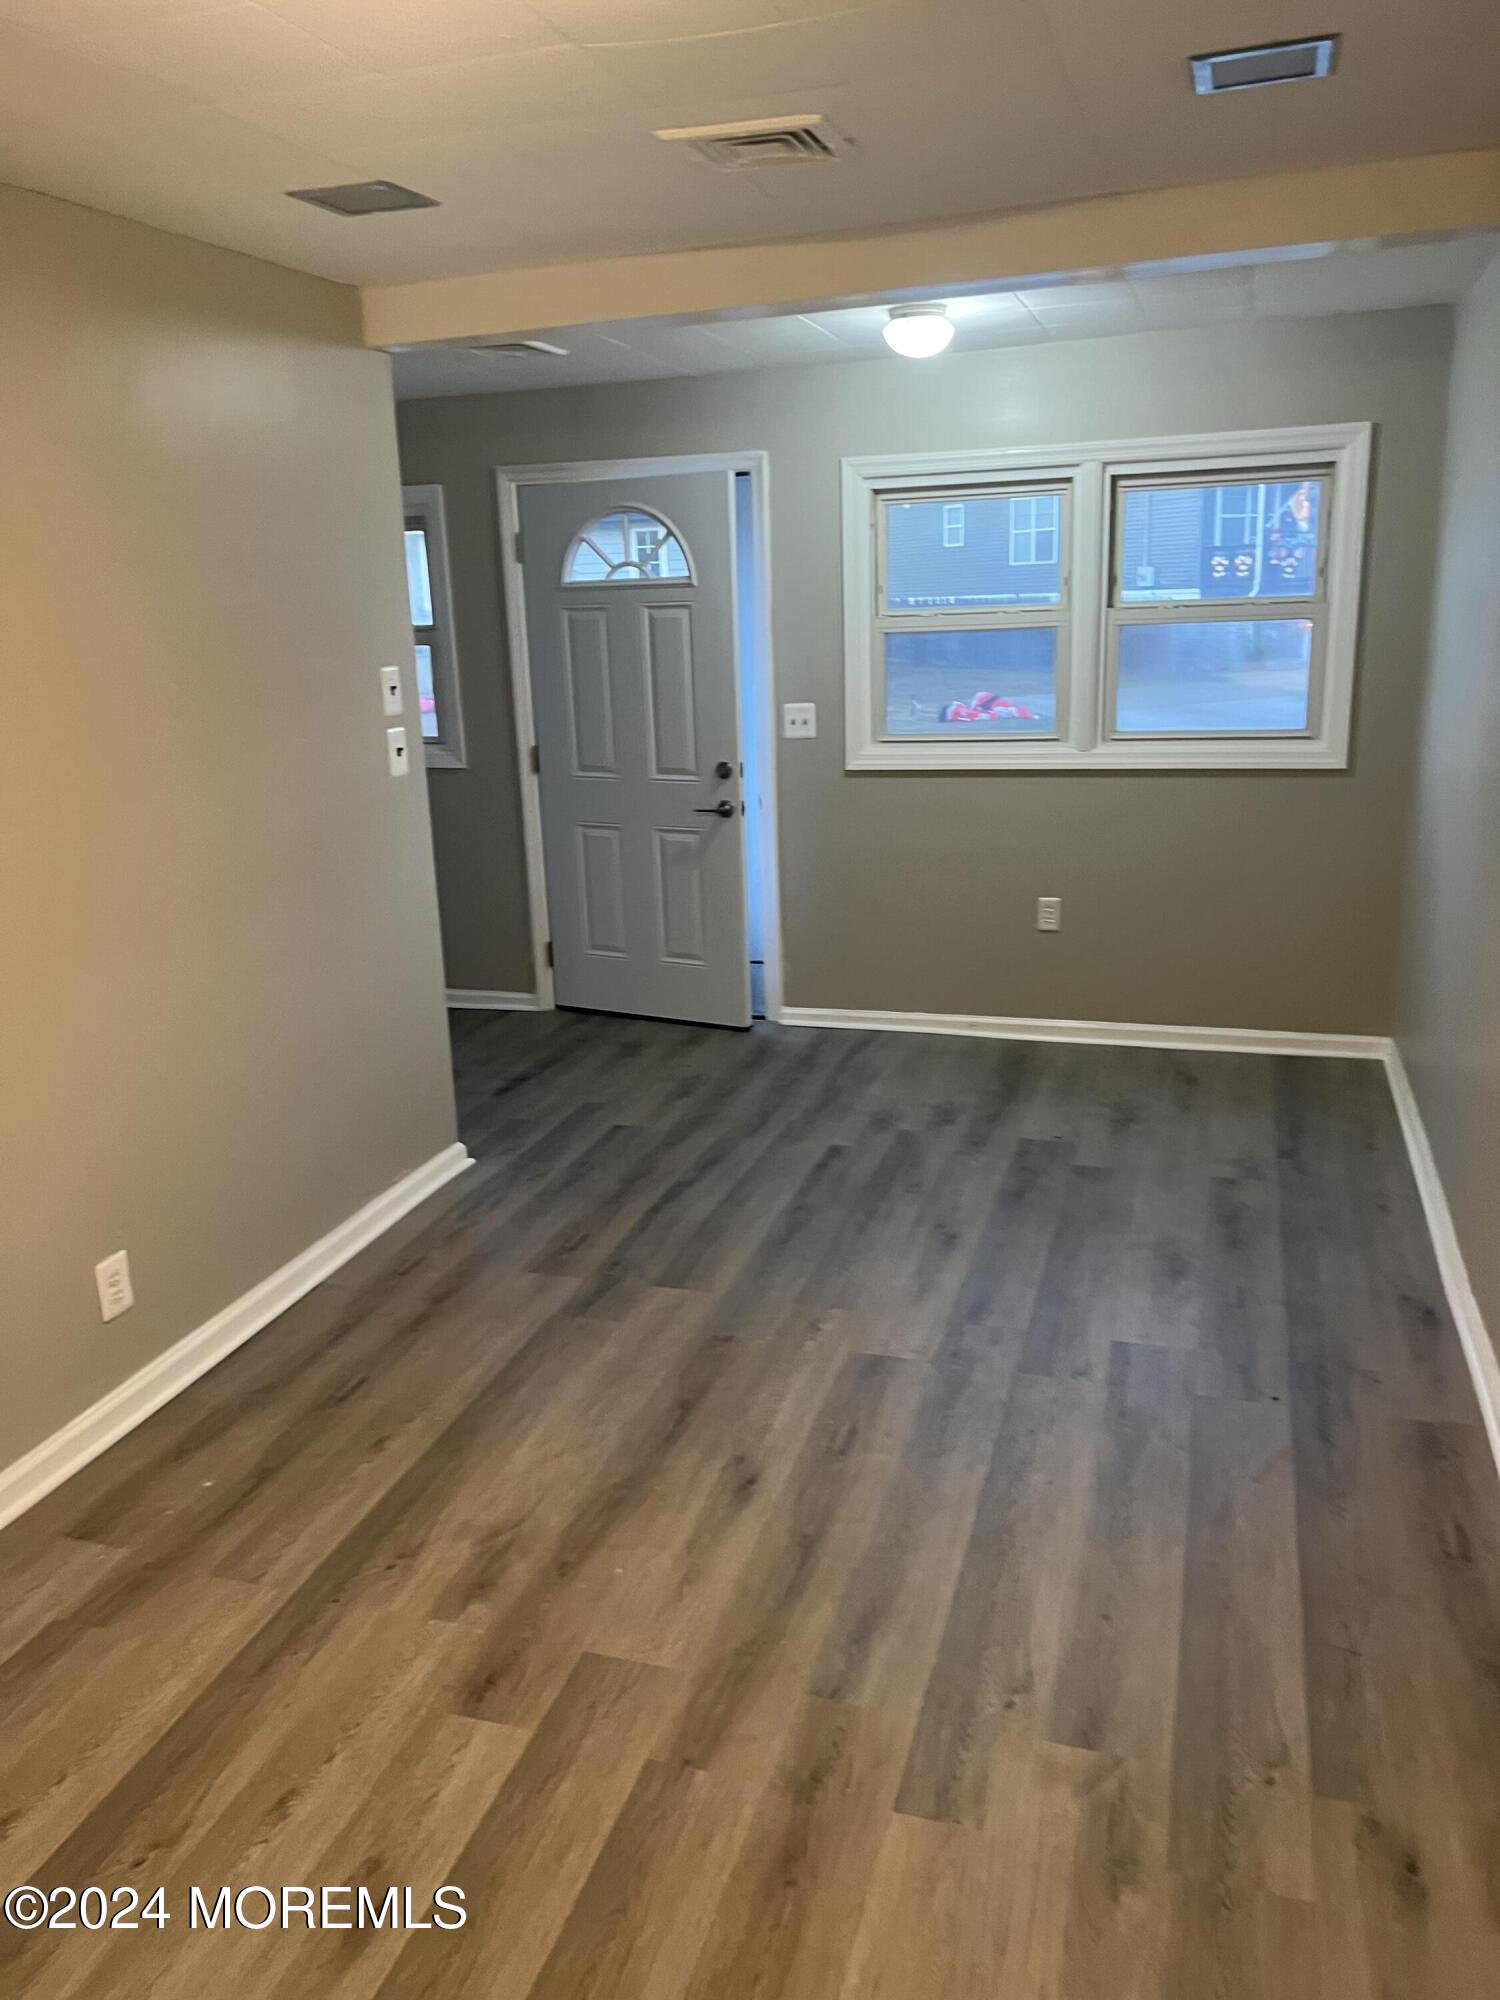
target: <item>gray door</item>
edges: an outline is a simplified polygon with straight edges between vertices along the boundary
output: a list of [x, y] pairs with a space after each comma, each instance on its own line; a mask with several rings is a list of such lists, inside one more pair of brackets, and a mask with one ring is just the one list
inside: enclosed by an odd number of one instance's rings
[[706, 471], [522, 487], [519, 498], [528, 642], [540, 768], [541, 814], [557, 1000], [561, 1005], [748, 1027], [750, 1004], [736, 658], [735, 552], [732, 473]]

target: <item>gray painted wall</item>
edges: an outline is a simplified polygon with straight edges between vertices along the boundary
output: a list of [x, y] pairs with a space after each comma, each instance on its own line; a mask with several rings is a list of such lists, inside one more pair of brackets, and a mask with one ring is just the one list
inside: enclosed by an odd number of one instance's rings
[[1474, 1290], [1493, 1336], [1500, 1337], [1500, 263], [1497, 259], [1459, 313], [1449, 412], [1448, 457], [1431, 658], [1415, 806], [1398, 1035], [1459, 1233]]
[[[491, 474], [497, 464], [757, 447], [770, 451], [777, 695], [819, 703], [819, 737], [780, 745], [781, 866], [788, 1001], [795, 1004], [1338, 1031], [1388, 1032], [1393, 1016], [1399, 894], [1426, 646], [1452, 313], [1439, 309], [1215, 327], [914, 362], [863, 362], [586, 390], [418, 401], [400, 410], [404, 478], [446, 487], [471, 768], [429, 775], [448, 975], [452, 986], [511, 989], [531, 986]], [[838, 460], [847, 454], [1055, 443], [1121, 436], [1367, 419], [1379, 425], [1353, 767], [1341, 774], [848, 774], [843, 770]], [[1035, 896], [1062, 895], [1064, 931], [1045, 937], [1032, 928]]]
[[[0, 793], [0, 1181], [0, 1465], [11, 1462], [454, 1138], [427, 818], [420, 781], [388, 778], [377, 668], [410, 655], [401, 577], [398, 475], [387, 363], [362, 349], [352, 291], [64, 203], [0, 188], [5, 277], [0, 313], [0, 542], [5, 558], [8, 741]], [[138, 1304], [107, 1328], [99, 1320], [92, 1266], [121, 1246], [130, 1252]]]

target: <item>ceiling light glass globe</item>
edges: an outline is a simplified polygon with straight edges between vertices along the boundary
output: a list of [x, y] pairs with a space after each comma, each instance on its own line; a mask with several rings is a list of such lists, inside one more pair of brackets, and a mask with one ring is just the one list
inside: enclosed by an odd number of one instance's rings
[[883, 330], [885, 341], [897, 353], [906, 358], [929, 358], [943, 352], [952, 341], [955, 328], [942, 307], [893, 309]]

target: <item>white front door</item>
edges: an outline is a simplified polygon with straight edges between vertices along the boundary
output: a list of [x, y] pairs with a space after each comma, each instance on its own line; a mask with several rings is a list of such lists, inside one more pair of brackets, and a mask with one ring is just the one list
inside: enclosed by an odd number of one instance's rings
[[541, 816], [557, 1002], [567, 1006], [748, 1027], [750, 1000], [736, 654], [734, 474], [705, 471], [521, 487], [518, 497], [528, 642], [540, 772]]

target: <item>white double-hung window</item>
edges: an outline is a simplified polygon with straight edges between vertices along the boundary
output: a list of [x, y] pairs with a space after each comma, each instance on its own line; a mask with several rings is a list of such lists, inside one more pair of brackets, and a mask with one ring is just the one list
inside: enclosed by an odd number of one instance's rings
[[[1347, 762], [1370, 436], [1368, 425], [1104, 443], [1045, 453], [1019, 452], [844, 461], [846, 760], [849, 769], [1125, 768], [1339, 768]], [[950, 521], [961, 505], [966, 532], [955, 545]]]

